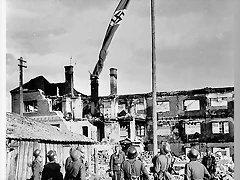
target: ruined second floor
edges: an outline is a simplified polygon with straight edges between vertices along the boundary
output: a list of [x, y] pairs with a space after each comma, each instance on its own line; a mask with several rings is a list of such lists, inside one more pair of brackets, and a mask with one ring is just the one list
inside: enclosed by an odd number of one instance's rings
[[[184, 119], [209, 118], [233, 117], [234, 113], [234, 87], [224, 87], [222, 88], [207, 88], [184, 91], [162, 92], [157, 92], [157, 100], [156, 104], [157, 118], [160, 121], [166, 119], [173, 118], [180, 119]], [[116, 95], [113, 95], [100, 97], [99, 104], [100, 108], [100, 112], [105, 121], [115, 119], [120, 121], [123, 120], [131, 120], [133, 117], [137, 120], [148, 120], [152, 118], [152, 93], [146, 93], [144, 94]], [[83, 105], [85, 108], [89, 106], [89, 102], [87, 98], [85, 98]]]

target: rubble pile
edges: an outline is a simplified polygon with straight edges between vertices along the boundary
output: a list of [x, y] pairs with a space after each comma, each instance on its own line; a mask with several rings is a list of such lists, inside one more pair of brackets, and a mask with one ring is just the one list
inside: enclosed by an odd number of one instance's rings
[[225, 157], [220, 157], [220, 159], [217, 158], [216, 178], [217, 176], [219, 179], [228, 180], [234, 180], [234, 164], [231, 158], [226, 157], [224, 158]]
[[[217, 180], [234, 180], [234, 164], [231, 158], [223, 157], [217, 157], [218, 156], [214, 154], [214, 156], [216, 156], [217, 163], [217, 165], [215, 177]], [[109, 168], [109, 163], [111, 154], [109, 154], [107, 150], [103, 150], [98, 152], [98, 175], [96, 175], [92, 173], [90, 177], [87, 179], [102, 179], [109, 180], [111, 179], [108, 174]], [[178, 157], [174, 157], [174, 162], [173, 167], [174, 169], [173, 180], [184, 180], [184, 170], [185, 164], [189, 162], [188, 161], [187, 157], [184, 155]], [[150, 172], [150, 168], [152, 164], [153, 153], [149, 151], [144, 151], [140, 154], [139, 154], [138, 158], [145, 163], [149, 172]], [[150, 175], [151, 179], [153, 179], [153, 175], [151, 172]], [[201, 156], [199, 160], [200, 162], [202, 157]]]

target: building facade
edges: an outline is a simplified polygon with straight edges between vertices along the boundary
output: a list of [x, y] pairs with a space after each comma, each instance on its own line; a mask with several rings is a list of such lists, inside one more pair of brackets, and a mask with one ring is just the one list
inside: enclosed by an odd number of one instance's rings
[[[67, 129], [75, 133], [84, 135], [93, 139], [97, 141], [97, 128], [93, 125], [86, 119], [83, 119], [83, 102], [82, 98], [87, 96], [79, 92], [74, 89], [73, 74], [73, 66], [65, 66], [65, 82], [61, 83], [51, 83], [46, 80], [43, 76], [39, 76], [31, 80], [23, 85], [23, 116], [30, 117], [36, 120], [43, 121], [52, 125], [58, 127], [62, 129]], [[20, 114], [20, 98], [19, 87], [18, 87], [10, 91], [12, 99], [12, 112]]]
[[[117, 95], [117, 71], [114, 67], [110, 69], [110, 96], [100, 96], [98, 102], [99, 112], [96, 118], [93, 112], [91, 97], [83, 94], [74, 89], [73, 80], [73, 66], [65, 66], [65, 83], [50, 83], [42, 76], [36, 77], [23, 85], [24, 93], [24, 116], [31, 117], [41, 121], [46, 121], [56, 126], [69, 129], [74, 132], [85, 135], [99, 141], [105, 140], [113, 143], [127, 138], [133, 141], [141, 140], [145, 145], [145, 149], [152, 150], [153, 143], [152, 98], [152, 93], [133, 94], [121, 95]], [[157, 131], [158, 143], [160, 144], [165, 141], [169, 141], [172, 145], [173, 151], [177, 154], [185, 153], [186, 149], [193, 145], [197, 146], [200, 150], [205, 151], [206, 147], [211, 147], [213, 151], [223, 151], [229, 155], [233, 155], [234, 145], [234, 87], [213, 88], [207, 87], [205, 88], [185, 91], [157, 92], [157, 121], [158, 127]], [[11, 91], [12, 99], [12, 111], [19, 114], [19, 87]]]
[[[158, 143], [161, 144], [161, 142], [168, 141], [173, 144], [173, 150], [176, 154], [183, 153], [188, 148], [193, 145], [197, 146], [200, 150], [205, 151], [206, 147], [211, 147], [213, 151], [224, 151], [228, 155], [232, 155], [234, 151], [234, 87], [212, 88], [207, 88], [186, 91], [160, 92], [157, 93], [157, 115], [158, 127], [157, 131], [158, 139]], [[119, 123], [120, 129], [120, 139], [129, 138], [133, 141], [137, 137], [142, 139], [145, 143], [147, 149], [152, 150], [153, 137], [152, 124], [152, 100], [151, 93], [146, 94], [120, 95], [101, 97], [100, 104], [101, 110], [105, 121], [113, 122], [115, 121]]]

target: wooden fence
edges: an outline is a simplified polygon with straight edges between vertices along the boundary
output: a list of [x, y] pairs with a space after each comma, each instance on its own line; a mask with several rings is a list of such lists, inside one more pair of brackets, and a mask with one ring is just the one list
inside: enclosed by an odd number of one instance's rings
[[90, 172], [91, 170], [91, 157], [93, 152], [92, 147], [92, 145], [72, 144], [47, 143], [43, 142], [21, 141], [14, 140], [14, 144], [15, 144], [14, 148], [11, 148], [10, 151], [7, 151], [6, 158], [6, 174], [7, 180], [29, 180], [32, 175], [32, 171], [31, 166], [33, 159], [34, 161], [33, 155], [33, 151], [36, 149], [40, 149], [42, 153], [41, 154], [43, 158], [43, 164], [46, 164], [48, 161], [46, 157], [47, 152], [50, 150], [55, 150], [57, 153], [57, 161], [61, 166], [61, 171], [64, 176], [65, 172], [65, 168], [64, 167], [66, 158], [69, 156], [69, 151], [71, 147], [75, 147], [80, 146], [84, 147], [85, 153], [85, 157], [88, 163], [89, 169]]

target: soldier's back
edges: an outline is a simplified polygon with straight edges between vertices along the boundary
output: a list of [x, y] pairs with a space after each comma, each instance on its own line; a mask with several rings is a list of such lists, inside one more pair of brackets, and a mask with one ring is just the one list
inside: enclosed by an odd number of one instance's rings
[[186, 165], [190, 168], [188, 169], [191, 169], [191, 175], [194, 180], [197, 179], [201, 180], [202, 179], [203, 179], [206, 172], [206, 170], [205, 166], [201, 163], [197, 161], [192, 161]]
[[42, 164], [42, 163], [35, 159], [32, 163], [32, 169], [33, 173], [32, 178], [34, 180], [41, 180], [41, 174], [43, 169]]
[[139, 161], [141, 160], [135, 159], [131, 159], [129, 160], [125, 160], [122, 165], [122, 169], [124, 173], [124, 179], [131, 179], [132, 176], [132, 179], [140, 179], [141, 176], [147, 177], [145, 178], [148, 179], [149, 175], [145, 167], [144, 166], [143, 162]]
[[44, 168], [42, 174], [42, 180], [50, 180], [48, 179], [55, 180], [63, 180], [63, 176], [60, 170], [61, 168], [60, 164], [59, 164], [55, 162], [50, 162], [48, 163], [44, 166]]
[[68, 177], [64, 179], [68, 180], [82, 179], [86, 179], [85, 167], [84, 163], [81, 162], [81, 160], [77, 160], [79, 161], [74, 161], [70, 164], [69, 165], [66, 170], [66, 177]]

